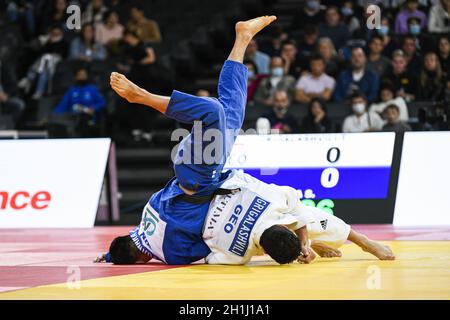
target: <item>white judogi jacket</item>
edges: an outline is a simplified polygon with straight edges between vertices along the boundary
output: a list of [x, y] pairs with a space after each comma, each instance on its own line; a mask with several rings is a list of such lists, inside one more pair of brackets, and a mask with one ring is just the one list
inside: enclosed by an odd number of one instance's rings
[[212, 264], [245, 264], [255, 255], [263, 255], [264, 251], [259, 244], [259, 240], [263, 232], [268, 228], [274, 225], [287, 225], [291, 230], [295, 230], [315, 221], [314, 216], [308, 208], [300, 203], [298, 191], [290, 187], [268, 184], [240, 171], [235, 170], [227, 181], [220, 188], [233, 189], [240, 188], [241, 191], [230, 195], [216, 196], [210, 204], [209, 211], [203, 229], [203, 239], [212, 251], [206, 258], [206, 262]]

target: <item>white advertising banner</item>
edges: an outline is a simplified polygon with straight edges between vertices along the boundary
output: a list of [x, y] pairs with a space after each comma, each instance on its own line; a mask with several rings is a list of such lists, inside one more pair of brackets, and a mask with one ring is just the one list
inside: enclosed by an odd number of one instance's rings
[[406, 132], [404, 138], [402, 154], [394, 216], [394, 225], [399, 226], [435, 226], [450, 225], [450, 189], [449, 185], [450, 181], [450, 132]]
[[0, 141], [0, 228], [78, 228], [93, 227], [97, 211], [111, 143], [110, 139], [102, 138], [100, 139], [10, 140]]

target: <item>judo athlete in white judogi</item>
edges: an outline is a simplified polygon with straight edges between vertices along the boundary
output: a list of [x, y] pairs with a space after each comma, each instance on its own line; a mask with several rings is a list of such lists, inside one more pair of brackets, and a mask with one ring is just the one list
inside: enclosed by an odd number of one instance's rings
[[[116, 93], [130, 102], [148, 106], [179, 122], [190, 123], [201, 121], [200, 129], [195, 124], [190, 134], [181, 141], [174, 160], [175, 177], [168, 182], [165, 187], [152, 196], [143, 211], [141, 223], [127, 235], [115, 238], [112, 242], [108, 253], [96, 258], [97, 262], [104, 261], [119, 264], [145, 263], [153, 259], [169, 264], [188, 264], [201, 260], [211, 264], [245, 264], [255, 255], [267, 254], [280, 264], [294, 262], [309, 263], [318, 255], [325, 257], [339, 257], [342, 253], [337, 249], [348, 239], [380, 259], [394, 259], [394, 255], [388, 247], [369, 239], [365, 236], [356, 232], [338, 218], [302, 204], [295, 189], [264, 183], [240, 171], [223, 169], [244, 119], [247, 87], [247, 68], [242, 64], [245, 50], [253, 36], [277, 18], [273, 16], [264, 16], [254, 19], [237, 23], [235, 44], [221, 71], [218, 86], [218, 99], [194, 96], [174, 90], [170, 97], [155, 95], [137, 86], [121, 74], [111, 73], [111, 86]], [[201, 139], [208, 130], [215, 130], [221, 133], [221, 147], [217, 161], [210, 163], [198, 158], [193, 149], [204, 151], [209, 144]]]

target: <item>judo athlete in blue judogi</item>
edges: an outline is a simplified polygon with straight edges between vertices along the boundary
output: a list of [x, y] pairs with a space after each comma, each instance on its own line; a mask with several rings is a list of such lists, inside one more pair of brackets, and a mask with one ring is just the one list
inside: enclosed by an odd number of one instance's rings
[[[351, 240], [382, 259], [391, 259], [393, 255], [389, 248], [372, 241], [350, 229], [342, 220], [301, 204], [296, 189], [266, 184], [240, 171], [223, 169], [243, 122], [245, 112], [247, 85], [247, 69], [242, 63], [246, 48], [253, 36], [276, 19], [273, 15], [236, 23], [236, 39], [232, 50], [221, 71], [218, 84], [218, 98], [197, 97], [174, 90], [170, 97], [154, 95], [137, 86], [120, 73], [111, 74], [111, 87], [122, 97], [130, 102], [149, 106], [177, 121], [194, 125], [190, 134], [181, 141], [174, 159], [175, 177], [169, 181], [163, 189], [153, 194], [143, 211], [141, 223], [126, 236], [118, 237], [113, 240], [108, 253], [97, 258], [97, 262], [104, 261], [120, 264], [145, 263], [153, 259], [169, 264], [188, 264], [201, 260], [214, 264], [245, 264], [255, 255], [269, 254], [276, 262], [283, 264], [297, 260], [301, 263], [309, 263], [318, 254], [325, 257], [338, 257], [341, 253], [337, 248], [347, 240]], [[210, 133], [213, 138], [215, 149], [213, 162], [203, 157], [211, 141], [205, 137]]]

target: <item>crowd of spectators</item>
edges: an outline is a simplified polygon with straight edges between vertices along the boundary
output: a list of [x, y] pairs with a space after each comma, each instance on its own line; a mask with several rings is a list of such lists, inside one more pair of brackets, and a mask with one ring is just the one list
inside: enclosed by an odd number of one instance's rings
[[[262, 115], [257, 124], [287, 133], [308, 132], [324, 132], [401, 131], [410, 130], [409, 104], [418, 101], [436, 102], [433, 121], [422, 123], [420, 130], [448, 129], [450, 90], [450, 41], [450, 0], [376, 0], [368, 1], [298, 0], [303, 3], [298, 11], [292, 13], [292, 22], [289, 26], [274, 25], [270, 35], [254, 38], [247, 49], [244, 63], [248, 68], [248, 108], [255, 108]], [[148, 17], [139, 2], [120, 0], [6, 0], [0, 7], [0, 22], [18, 27], [25, 43], [19, 48], [21, 52], [9, 52], [0, 48], [0, 128], [17, 127], [29, 105], [53, 94], [57, 69], [69, 64], [75, 65], [72, 85], [61, 94], [61, 100], [53, 106], [54, 119], [67, 114], [85, 136], [96, 135], [107, 109], [114, 105], [112, 116], [114, 125], [110, 130], [123, 129], [136, 138], [148, 137], [156, 114], [147, 108], [132, 109], [122, 106], [125, 102], [118, 99], [114, 103], [90, 76], [90, 69], [108, 63], [142, 87], [151, 88], [154, 93], [170, 93], [163, 82], [166, 71], [160, 69], [154, 46], [164, 41], [158, 23]], [[81, 8], [81, 29], [71, 29], [68, 25], [69, 14], [66, 8], [74, 3]], [[328, 115], [330, 104], [340, 104], [342, 108], [348, 108], [350, 115], [338, 124]], [[373, 3], [381, 7], [379, 26], [369, 28], [367, 7]], [[291, 108], [307, 108], [307, 115], [301, 119], [291, 114]], [[9, 115], [13, 124], [2, 123], [3, 115]], [[199, 95], [210, 95], [207, 91], [197, 87]], [[16, 57], [26, 57], [19, 61]]]
[[[291, 25], [287, 28], [275, 28], [269, 40], [255, 39], [247, 51], [245, 64], [249, 67], [248, 101], [251, 108], [270, 107], [272, 111], [260, 113], [262, 118], [269, 120], [272, 129], [278, 129], [282, 132], [322, 132], [401, 131], [410, 130], [408, 108], [409, 104], [420, 101], [434, 102], [438, 111], [444, 109], [448, 118], [450, 98], [450, 41], [450, 0], [423, 1], [415, 0], [393, 1], [346, 1], [306, 0], [301, 10], [295, 13]], [[343, 108], [351, 105], [351, 114], [341, 123], [334, 123], [327, 117], [327, 104], [341, 103]], [[367, 22], [367, 6], [375, 4], [381, 7], [380, 26], [369, 28]], [[279, 108], [279, 97], [285, 97], [291, 108], [308, 108], [308, 115], [303, 119], [296, 119], [291, 116], [288, 107]], [[443, 129], [434, 111], [435, 125], [429, 123], [421, 126], [420, 130]], [[258, 118], [259, 125], [265, 123]]]
[[[66, 87], [58, 96], [61, 100], [53, 105], [52, 115], [48, 120], [65, 118], [76, 119], [71, 122], [77, 128], [84, 128], [89, 130], [77, 130], [76, 135], [90, 136], [99, 134], [99, 125], [109, 105], [114, 105], [101, 89], [100, 85], [107, 86], [107, 74], [112, 70], [120, 70], [141, 86], [154, 88], [157, 92], [161, 87], [156, 84], [156, 55], [152, 46], [161, 42], [162, 38], [158, 23], [146, 16], [142, 2], [119, 0], [79, 0], [75, 1], [63, 0], [11, 0], [2, 2], [0, 18], [2, 25], [16, 28], [23, 41], [21, 47], [0, 51], [8, 53], [0, 55], [0, 128], [16, 128], [28, 107], [47, 97], [55, 96], [54, 87], [58, 85], [59, 78], [55, 77], [58, 68], [64, 69], [72, 81], [73, 86]], [[121, 111], [127, 107], [120, 105], [126, 103], [117, 99], [120, 103], [114, 113], [115, 119], [125, 119], [118, 124], [128, 130], [135, 129], [126, 126], [130, 122], [142, 123], [143, 118], [154, 117], [153, 113], [138, 112], [138, 115]], [[103, 84], [95, 83], [89, 71], [100, 68], [105, 74]], [[80, 16], [69, 17], [78, 13], [69, 9], [72, 4], [80, 8]], [[14, 122], [8, 124], [2, 123], [6, 115], [12, 116]], [[78, 17], [80, 23], [76, 26], [70, 25], [77, 22]], [[4, 47], [8, 48], [7, 42]]]

